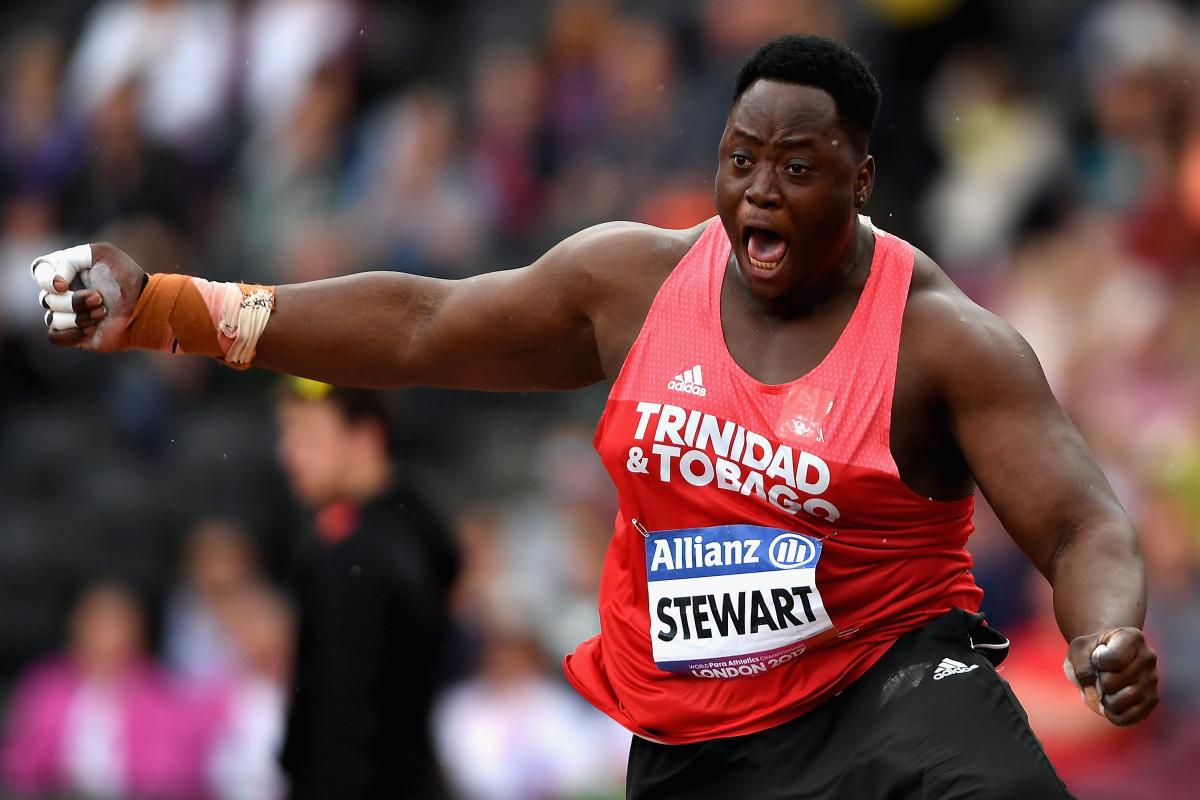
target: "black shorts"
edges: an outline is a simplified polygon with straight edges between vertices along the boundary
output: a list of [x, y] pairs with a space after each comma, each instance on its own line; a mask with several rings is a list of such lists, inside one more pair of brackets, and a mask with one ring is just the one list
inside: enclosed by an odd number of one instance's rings
[[982, 616], [955, 609], [899, 639], [871, 669], [841, 693], [798, 719], [758, 733], [685, 745], [665, 745], [634, 737], [629, 757], [627, 797], [638, 800], [684, 800], [750, 798], [757, 800], [874, 800], [983, 798], [1033, 800], [1070, 797], [1028, 724], [1024, 710], [994, 667], [1005, 654], [1002, 636], [981, 624]]

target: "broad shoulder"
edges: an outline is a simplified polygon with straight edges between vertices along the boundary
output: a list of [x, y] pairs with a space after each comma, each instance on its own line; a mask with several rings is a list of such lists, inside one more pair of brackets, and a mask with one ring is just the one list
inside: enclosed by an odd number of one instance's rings
[[567, 285], [565, 293], [588, 320], [595, 340], [604, 374], [614, 380], [647, 316], [654, 298], [668, 276], [699, 238], [707, 222], [679, 231], [630, 222], [614, 222], [589, 228], [565, 240], [545, 257], [556, 260], [553, 268]]
[[660, 281], [681, 260], [703, 232], [706, 222], [687, 229], [667, 229], [629, 221], [617, 221], [592, 226], [569, 237], [547, 254], [547, 258], [553, 258], [571, 271], [582, 274], [600, 283], [623, 282], [630, 277], [647, 273], [658, 274]]
[[948, 393], [955, 394], [985, 389], [997, 378], [1005, 376], [1014, 381], [1044, 383], [1040, 366], [1028, 342], [1005, 320], [970, 299], [929, 256], [918, 250], [915, 256], [914, 269], [904, 319], [902, 347], [907, 360], [936, 382]]

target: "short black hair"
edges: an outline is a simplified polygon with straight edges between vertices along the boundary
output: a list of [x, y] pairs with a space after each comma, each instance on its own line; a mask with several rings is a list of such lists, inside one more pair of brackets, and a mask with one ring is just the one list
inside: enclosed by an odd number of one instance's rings
[[381, 391], [334, 386], [326, 398], [332, 404], [349, 424], [357, 425], [369, 422], [378, 425], [387, 441], [391, 441], [394, 431], [393, 415], [385, 396]]
[[877, 81], [864, 60], [848, 47], [828, 37], [804, 34], [786, 34], [761, 45], [743, 64], [737, 74], [731, 109], [748, 88], [760, 79], [812, 86], [826, 91], [833, 98], [842, 125], [862, 151], [866, 151], [880, 108], [881, 94]]

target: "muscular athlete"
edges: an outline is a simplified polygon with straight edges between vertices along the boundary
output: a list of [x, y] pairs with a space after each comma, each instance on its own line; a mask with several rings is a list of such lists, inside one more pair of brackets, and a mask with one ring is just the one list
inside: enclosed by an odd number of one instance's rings
[[[890, 423], [890, 451], [901, 482], [916, 495], [934, 501], [961, 501], [979, 487], [1014, 540], [1053, 587], [1055, 615], [1065, 640], [1068, 669], [1090, 706], [1118, 726], [1142, 721], [1157, 704], [1156, 656], [1142, 635], [1147, 590], [1135, 532], [1085, 442], [1053, 397], [1032, 349], [1009, 325], [967, 298], [929, 257], [916, 251], [900, 331]], [[658, 293], [707, 228], [666, 230], [622, 221], [593, 227], [564, 240], [528, 267], [450, 281], [384, 271], [276, 288], [270, 321], [258, 342], [254, 366], [337, 384], [370, 387], [428, 386], [501, 391], [568, 390], [617, 379]], [[720, 287], [718, 328], [733, 360], [751, 379], [767, 386], [787, 384], [819, 366], [846, 329], [873, 268], [878, 233], [859, 212], [871, 195], [876, 167], [868, 148], [879, 92], [865, 65], [841, 45], [816, 37], [788, 36], [765, 45], [743, 68], [718, 153], [716, 204], [730, 252]], [[121, 350], [145, 280], [143, 270], [114, 245], [92, 244], [90, 289], [72, 291], [62, 276], [52, 282], [60, 309], [49, 337], [55, 344], [102, 351]], [[726, 796], [715, 779], [699, 790], [703, 753], [741, 763], [716, 745], [673, 764], [687, 746], [635, 741], [635, 747], [666, 748], [666, 755], [642, 753], [639, 769], [662, 775], [630, 775], [630, 796]], [[937, 796], [1001, 797], [1014, 790], [1038, 797], [1065, 795], [1050, 769], [1032, 765], [1015, 784], [953, 784], [955, 791], [900, 781], [902, 758], [870, 769], [901, 796]], [[828, 777], [782, 796], [870, 796]], [[766, 732], [720, 742], [720, 747], [773, 747]], [[981, 712], [955, 732], [965, 747], [989, 712]], [[983, 775], [986, 754], [954, 769]], [[785, 769], [758, 764], [741, 779], [771, 785], [756, 769]], [[804, 760], [804, 751], [783, 747], [784, 761]], [[792, 771], [789, 785], [806, 784], [809, 773]], [[850, 702], [839, 695], [818, 708]], [[1026, 761], [1045, 760], [1036, 747]]]

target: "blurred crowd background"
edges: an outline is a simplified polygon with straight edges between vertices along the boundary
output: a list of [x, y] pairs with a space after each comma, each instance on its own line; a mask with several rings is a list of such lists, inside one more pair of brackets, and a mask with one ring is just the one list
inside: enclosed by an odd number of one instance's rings
[[[453, 278], [526, 264], [565, 234], [617, 217], [682, 228], [711, 215], [715, 153], [737, 64], [761, 41], [790, 30], [836, 35], [868, 57], [885, 100], [873, 146], [879, 182], [865, 213], [931, 254], [974, 298], [1008, 318], [1033, 344], [1056, 392], [1090, 443], [1139, 529], [1151, 580], [1148, 636], [1161, 655], [1163, 705], [1145, 726], [1122, 732], [1090, 714], [1061, 673], [1064, 646], [1049, 608], [1049, 592], [981, 502], [972, 546], [989, 616], [1015, 643], [1004, 670], [1062, 775], [1081, 798], [1167, 798], [1190, 794], [1200, 735], [1200, 2], [1163, 0], [573, 0], [338, 2], [334, 0], [41, 0], [0, 10], [0, 680], [5, 720], [0, 782], [13, 797], [40, 796], [28, 769], [40, 716], [27, 697], [70, 664], [88, 680], [119, 672], [138, 675], [131, 736], [154, 740], [183, 725], [159, 761], [193, 777], [177, 796], [273, 800], [283, 789], [272, 756], [280, 735], [295, 622], [286, 590], [289, 564], [315, 527], [292, 497], [277, 458], [276, 375], [235, 373], [203, 360], [133, 354], [102, 358], [48, 347], [27, 266], [36, 255], [78, 242], [110, 239], [151, 271], [177, 270], [216, 279], [291, 282], [380, 268]], [[454, 595], [455, 641], [434, 719], [440, 762], [461, 797], [484, 800], [621, 796], [627, 736], [583, 705], [560, 678], [561, 655], [598, 629], [594, 595], [616, 505], [589, 441], [606, 393], [600, 388], [563, 395], [497, 395], [419, 390], [394, 393], [399, 461], [453, 527], [466, 561]], [[61, 797], [117, 797], [137, 782], [80, 741], [70, 746], [88, 780]]]

